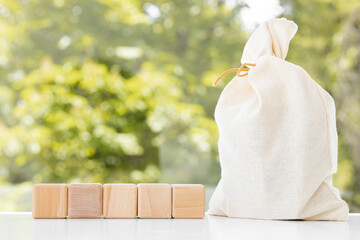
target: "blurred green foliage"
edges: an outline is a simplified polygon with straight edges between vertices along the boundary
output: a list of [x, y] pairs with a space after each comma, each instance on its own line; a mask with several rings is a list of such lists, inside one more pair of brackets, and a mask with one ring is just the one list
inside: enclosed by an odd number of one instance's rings
[[[220, 0], [203, 1], [199, 0], [158, 0], [149, 2], [134, 0], [51, 0], [0, 0], [0, 185], [1, 211], [29, 210], [29, 199], [32, 183], [45, 182], [165, 182], [216, 184], [220, 177], [220, 169], [217, 159], [217, 144], [218, 134], [213, 114], [219, 94], [231, 76], [226, 76], [217, 88], [212, 88], [210, 83], [224, 70], [238, 66], [243, 47], [250, 33], [244, 30], [239, 13], [244, 4], [230, 5]], [[280, 2], [284, 9], [284, 16], [294, 20], [299, 26], [299, 30], [291, 44], [288, 60], [305, 68], [311, 76], [335, 97], [338, 109], [339, 129], [339, 170], [334, 179], [335, 185], [340, 188], [352, 211], [360, 211], [360, 105], [359, 28], [359, 1], [321, 0], [285, 0]]]

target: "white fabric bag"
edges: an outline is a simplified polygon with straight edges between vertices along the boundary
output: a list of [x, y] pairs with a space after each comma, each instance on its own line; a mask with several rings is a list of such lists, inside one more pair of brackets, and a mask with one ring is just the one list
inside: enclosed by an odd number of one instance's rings
[[243, 63], [252, 63], [257, 65], [248, 71], [248, 75], [243, 77], [236, 76], [223, 90], [216, 106], [215, 116], [220, 136], [218, 144], [221, 168], [221, 179], [210, 201], [208, 214], [242, 218], [275, 219], [334, 220], [346, 220], [348, 215], [348, 206], [341, 198], [337, 189], [332, 186], [332, 175], [337, 170], [337, 139], [335, 107], [332, 97], [313, 80], [304, 69], [285, 60], [290, 41], [297, 31], [297, 25], [293, 22], [283, 18], [270, 20], [260, 25], [246, 43], [241, 61]]

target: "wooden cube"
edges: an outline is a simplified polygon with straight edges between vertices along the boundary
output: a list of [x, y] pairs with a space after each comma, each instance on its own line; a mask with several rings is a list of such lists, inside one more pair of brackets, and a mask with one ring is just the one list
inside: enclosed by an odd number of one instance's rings
[[105, 184], [103, 187], [103, 214], [105, 218], [136, 218], [137, 214], [137, 186], [134, 184]]
[[67, 214], [68, 206], [67, 207], [68, 199], [68, 186], [65, 184], [37, 184], [33, 186], [32, 205], [32, 216], [35, 218], [66, 218]]
[[102, 215], [102, 184], [96, 183], [84, 183], [80, 184], [70, 184], [69, 189], [68, 205], [68, 210], [69, 218], [100, 218]]
[[138, 184], [138, 218], [171, 218], [171, 186], [168, 184]]
[[172, 218], [204, 218], [205, 212], [205, 187], [200, 184], [172, 184]]

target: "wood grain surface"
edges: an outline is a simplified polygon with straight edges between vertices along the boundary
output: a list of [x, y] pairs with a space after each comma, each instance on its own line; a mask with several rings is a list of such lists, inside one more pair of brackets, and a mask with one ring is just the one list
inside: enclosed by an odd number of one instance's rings
[[32, 205], [32, 216], [35, 218], [66, 218], [67, 216], [68, 204], [67, 206], [68, 200], [68, 186], [65, 184], [37, 184], [33, 186]]
[[205, 212], [205, 187], [200, 184], [172, 184], [172, 218], [204, 218]]
[[139, 218], [171, 218], [171, 186], [168, 184], [138, 184], [138, 214]]
[[103, 214], [105, 218], [136, 218], [137, 214], [137, 186], [134, 184], [104, 184], [103, 189]]
[[69, 195], [68, 210], [69, 218], [98, 218], [102, 217], [102, 184], [96, 183], [83, 183], [79, 184], [70, 184], [69, 189]]

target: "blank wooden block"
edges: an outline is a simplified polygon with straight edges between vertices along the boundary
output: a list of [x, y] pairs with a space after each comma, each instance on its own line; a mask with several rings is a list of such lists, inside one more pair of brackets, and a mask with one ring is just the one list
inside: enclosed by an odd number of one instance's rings
[[67, 214], [68, 188], [66, 184], [37, 184], [33, 186], [32, 205], [32, 216], [35, 218], [66, 218]]
[[105, 184], [103, 187], [103, 214], [105, 218], [136, 218], [137, 214], [137, 186], [134, 184]]
[[83, 184], [70, 184], [69, 189], [68, 205], [68, 210], [69, 218], [100, 218], [102, 215], [102, 185], [98, 183], [87, 183]]
[[172, 218], [204, 218], [205, 212], [205, 187], [200, 184], [172, 184]]
[[139, 218], [171, 218], [171, 186], [168, 184], [138, 184], [138, 214]]

